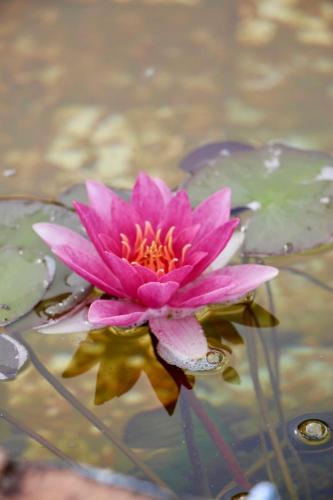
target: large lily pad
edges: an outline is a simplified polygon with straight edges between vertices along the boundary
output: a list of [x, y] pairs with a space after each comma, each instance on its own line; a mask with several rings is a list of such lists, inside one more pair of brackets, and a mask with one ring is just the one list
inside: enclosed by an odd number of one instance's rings
[[[71, 228], [77, 231], [82, 230], [77, 217], [72, 211], [58, 204], [32, 200], [1, 199], [0, 204], [0, 250], [5, 256], [8, 267], [6, 271], [6, 281], [2, 279], [0, 283], [0, 292], [1, 302], [8, 305], [16, 303], [11, 309], [11, 322], [22, 316], [23, 304], [21, 300], [22, 293], [27, 291], [30, 285], [36, 292], [31, 294], [30, 300], [31, 308], [41, 299], [45, 300], [44, 305], [40, 312], [45, 312], [47, 317], [53, 317], [65, 313], [77, 304], [89, 291], [92, 286], [73, 273], [54, 256], [43, 242], [32, 229], [32, 225], [37, 222], [54, 222]], [[45, 286], [46, 278], [42, 271], [46, 261], [50, 275], [53, 262], [54, 268], [54, 278], [50, 286]], [[8, 310], [2, 310], [0, 318], [7, 314]], [[28, 312], [28, 302], [25, 302], [25, 311]], [[9, 248], [18, 250], [8, 251]], [[37, 301], [39, 291], [41, 295]]]
[[24, 346], [11, 337], [2, 333], [0, 336], [0, 380], [7, 380], [15, 378], [16, 374], [28, 359], [28, 354]]
[[246, 222], [246, 235], [243, 249], [245, 253], [257, 255], [280, 255], [286, 253], [303, 251], [333, 241], [333, 158], [325, 153], [301, 150], [278, 144], [261, 147], [253, 151], [238, 152], [222, 157], [218, 156], [214, 163], [212, 159], [193, 174], [186, 184], [192, 203], [196, 205], [208, 196], [224, 186], [231, 186], [233, 207], [247, 206], [253, 212]]

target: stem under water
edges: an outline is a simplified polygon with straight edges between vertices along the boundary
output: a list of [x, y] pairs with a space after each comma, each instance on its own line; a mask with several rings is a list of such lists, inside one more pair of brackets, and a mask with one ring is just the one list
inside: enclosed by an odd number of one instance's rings
[[29, 353], [30, 359], [35, 368], [63, 398], [83, 416], [96, 428], [113, 443], [113, 445], [120, 449], [137, 468], [142, 471], [145, 476], [152, 482], [170, 493], [172, 499], [177, 497], [170, 489], [163, 480], [156, 475], [152, 469], [148, 466], [129, 448], [92, 412], [81, 403], [71, 392], [67, 390], [65, 386], [59, 382], [57, 378], [51, 374], [39, 359], [31, 347], [22, 337], [19, 333], [15, 333], [15, 338], [25, 346]]

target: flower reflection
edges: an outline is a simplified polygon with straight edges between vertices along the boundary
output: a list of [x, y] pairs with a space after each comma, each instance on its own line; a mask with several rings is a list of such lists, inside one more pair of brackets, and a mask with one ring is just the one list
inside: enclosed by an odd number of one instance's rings
[[[100, 405], [115, 397], [119, 397], [131, 390], [134, 386], [144, 371], [157, 397], [169, 414], [173, 414], [182, 384], [189, 389], [193, 387], [195, 379], [193, 375], [166, 363], [156, 352], [156, 340], [149, 335], [148, 327], [139, 327], [134, 330], [110, 329], [101, 329], [90, 332], [80, 344], [68, 366], [63, 373], [63, 377], [68, 378], [78, 376], [99, 365], [96, 383], [95, 398], [95, 404]], [[244, 305], [221, 309], [217, 308], [203, 314], [201, 320], [210, 348], [222, 351], [228, 360], [221, 365], [221, 369], [215, 372], [215, 376], [221, 376], [226, 383], [240, 384], [241, 380], [237, 371], [230, 363], [233, 346], [245, 343], [233, 323], [244, 323]], [[252, 304], [251, 308], [255, 311], [262, 327], [276, 325], [277, 320], [257, 304]]]

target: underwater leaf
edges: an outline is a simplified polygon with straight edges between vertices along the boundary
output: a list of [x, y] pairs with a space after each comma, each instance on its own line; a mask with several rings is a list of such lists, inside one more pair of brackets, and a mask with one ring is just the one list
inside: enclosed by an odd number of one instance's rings
[[125, 442], [132, 448], [154, 449], [165, 448], [171, 448], [179, 445], [183, 437], [182, 424], [179, 412], [177, 410], [171, 418], [160, 408], [138, 413], [130, 419], [126, 426], [123, 437]]
[[223, 321], [223, 320], [239, 324], [245, 324], [244, 319], [244, 314], [245, 308], [250, 305], [253, 312], [256, 317], [261, 328], [269, 328], [273, 326], [277, 326], [279, 324], [279, 320], [273, 315], [268, 311], [258, 304], [254, 302], [250, 304], [243, 303], [226, 306], [220, 305], [212, 306], [209, 310], [206, 316], [205, 320], [208, 324], [214, 322], [218, 325], [219, 321]]
[[24, 346], [17, 341], [11, 337], [5, 334], [0, 334], [0, 380], [6, 380], [15, 378], [15, 377], [22, 366], [24, 365], [28, 358], [28, 354]]
[[[49, 264], [55, 263], [55, 275], [51, 285], [46, 291], [44, 286], [44, 301], [38, 313], [45, 313], [45, 320], [59, 316], [70, 310], [86, 296], [91, 289], [91, 285], [75, 274], [57, 259], [33, 230], [32, 225], [38, 222], [54, 222], [78, 231], [82, 230], [77, 216], [70, 210], [60, 205], [41, 201], [24, 199], [0, 199], [0, 249], [8, 247], [19, 248], [23, 256], [33, 255], [30, 265], [35, 269], [38, 259], [45, 260], [46, 256]], [[25, 275], [16, 273], [15, 281], [17, 292], [27, 285]], [[3, 279], [0, 284], [0, 294], [5, 295]], [[15, 272], [14, 266], [10, 265], [10, 271]], [[14, 281], [14, 273], [12, 279], [8, 274], [8, 279]], [[32, 268], [31, 274], [35, 273]], [[28, 268], [28, 259], [26, 266]], [[41, 281], [45, 281], [44, 277]]]
[[333, 236], [333, 158], [325, 153], [301, 150], [278, 144], [264, 146], [255, 150], [235, 153], [204, 165], [190, 177], [185, 186], [194, 205], [198, 204], [204, 199], [224, 186], [231, 186], [233, 207], [248, 207], [249, 216], [246, 222], [246, 233], [243, 252], [249, 255], [279, 255], [306, 250], [332, 241]]
[[179, 167], [190, 173], [194, 173], [202, 167], [206, 165], [213, 164], [217, 159], [224, 160], [222, 159], [235, 153], [254, 150], [253, 146], [246, 144], [233, 141], [227, 141], [225, 142], [209, 143], [201, 146], [189, 153], [182, 161]]
[[25, 252], [18, 248], [0, 247], [0, 274], [1, 278], [0, 285], [0, 326], [10, 324], [26, 314], [41, 300], [44, 295], [46, 290], [53, 278], [54, 270], [50, 264], [55, 261], [48, 257], [47, 260], [38, 258], [33, 252]]
[[96, 381], [95, 398], [95, 405], [103, 404], [115, 397], [119, 397], [127, 392], [132, 388], [143, 372], [145, 372], [156, 395], [170, 415], [176, 404], [179, 393], [179, 384], [157, 357], [154, 350], [151, 337], [148, 332], [142, 333], [142, 329], [138, 329], [139, 334], [130, 336], [117, 335], [110, 329], [91, 331], [80, 344], [68, 366], [63, 373], [64, 378], [79, 376], [99, 363], [99, 367]]
[[232, 384], [239, 385], [241, 384], [241, 380], [239, 375], [238, 373], [233, 367], [229, 366], [223, 371], [222, 376], [224, 381]]

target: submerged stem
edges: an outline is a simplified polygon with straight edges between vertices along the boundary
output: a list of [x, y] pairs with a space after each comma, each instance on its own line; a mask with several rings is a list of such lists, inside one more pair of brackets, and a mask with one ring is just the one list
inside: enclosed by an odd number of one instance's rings
[[231, 473], [238, 485], [247, 490], [251, 488], [251, 485], [245, 476], [231, 448], [224, 440], [215, 424], [207, 414], [202, 405], [193, 392], [186, 390], [186, 396], [191, 407], [201, 421], [216, 446], [222, 454], [225, 459]]
[[39, 359], [31, 347], [22, 337], [19, 333], [15, 333], [15, 337], [25, 346], [29, 353], [30, 359], [37, 370], [62, 397], [70, 404], [96, 428], [104, 435], [132, 461], [144, 474], [148, 479], [162, 488], [170, 492], [173, 498], [175, 498], [175, 496], [161, 478], [160, 478], [129, 448], [92, 412], [87, 408], [62, 384], [51, 374]]
[[209, 498], [211, 494], [207, 477], [201, 461], [199, 452], [196, 445], [195, 440], [192, 419], [187, 397], [186, 390], [182, 390], [180, 394], [180, 406], [181, 414], [183, 425], [184, 435], [188, 453], [189, 459], [192, 465], [193, 472], [193, 476], [198, 483], [201, 487], [201, 493]]
[[[269, 416], [269, 412], [266, 404], [259, 378], [258, 371], [257, 355], [255, 346], [251, 342], [247, 341], [246, 343], [250, 362], [250, 371], [260, 409], [260, 413], [266, 428], [276, 455], [288, 493], [290, 499], [297, 499], [298, 495], [295, 487], [287, 464], [284, 457], [276, 431], [271, 425]], [[251, 325], [256, 324], [253, 315], [253, 311], [247, 307], [246, 312]]]
[[77, 466], [78, 464], [75, 460], [71, 458], [38, 433], [26, 425], [20, 422], [14, 417], [6, 411], [0, 408], [0, 417], [7, 421], [11, 425], [21, 432], [27, 435], [32, 439], [47, 449], [51, 453], [59, 458], [68, 464], [72, 466]]

